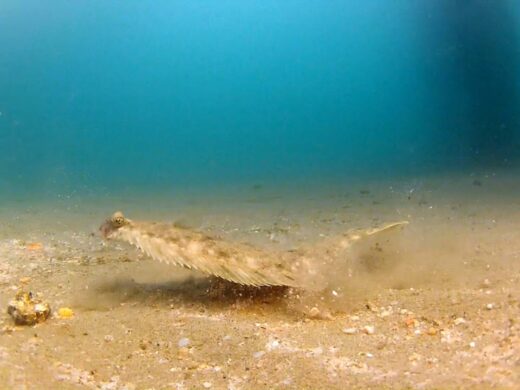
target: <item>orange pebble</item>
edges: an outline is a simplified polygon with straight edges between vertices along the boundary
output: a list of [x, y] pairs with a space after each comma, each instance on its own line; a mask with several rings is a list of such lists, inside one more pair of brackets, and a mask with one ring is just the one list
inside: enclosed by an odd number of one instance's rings
[[404, 322], [405, 325], [410, 328], [411, 327], [415, 327], [417, 324], [417, 320], [413, 317], [409, 317], [405, 319]]
[[59, 317], [64, 318], [70, 318], [74, 316], [74, 312], [70, 308], [66, 307], [61, 307], [63, 308], [59, 308], [58, 313]]
[[37, 242], [33, 243], [29, 243], [26, 248], [30, 251], [37, 251], [43, 249], [43, 245], [41, 243]]

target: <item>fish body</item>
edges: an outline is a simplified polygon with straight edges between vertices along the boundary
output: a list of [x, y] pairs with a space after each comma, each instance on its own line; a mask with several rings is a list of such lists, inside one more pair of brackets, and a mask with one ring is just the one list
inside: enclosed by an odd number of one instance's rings
[[[276, 252], [266, 251], [247, 244], [233, 243], [190, 229], [171, 224], [163, 223], [133, 221], [127, 218], [120, 212], [115, 212], [100, 228], [102, 235], [107, 239], [123, 241], [132, 244], [154, 259], [163, 262], [192, 269], [230, 281], [244, 285], [259, 286], [278, 286], [303, 287], [299, 277], [301, 266], [307, 260], [305, 251], [296, 251]], [[352, 243], [366, 236], [389, 230], [403, 225], [408, 222], [397, 222], [378, 229], [351, 232], [340, 237], [328, 247], [327, 251], [345, 249]]]

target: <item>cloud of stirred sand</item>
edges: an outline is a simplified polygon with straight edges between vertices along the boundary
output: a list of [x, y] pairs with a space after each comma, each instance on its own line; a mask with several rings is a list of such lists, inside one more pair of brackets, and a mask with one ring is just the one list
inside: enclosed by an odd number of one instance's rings
[[302, 307], [307, 311], [314, 306], [332, 310], [348, 310], [365, 302], [372, 297], [387, 289], [432, 288], [440, 289], [451, 288], [465, 284], [474, 286], [484, 278], [483, 273], [489, 262], [489, 258], [475, 256], [475, 248], [479, 242], [479, 237], [469, 230], [455, 226], [429, 227], [410, 224], [403, 229], [395, 230], [363, 239], [332, 259], [328, 258], [323, 260], [315, 259], [315, 270], [306, 282], [311, 288], [307, 291], [298, 293], [298, 300], [294, 300], [295, 305]]
[[432, 288], [439, 289], [454, 288], [463, 284], [475, 286], [484, 279], [483, 273], [490, 260], [489, 256], [476, 256], [475, 249], [487, 234], [484, 230], [477, 234], [468, 227], [444, 225], [426, 226], [412, 223], [404, 227], [365, 238], [331, 256], [325, 250], [327, 242], [309, 246], [310, 270], [302, 270], [301, 277], [306, 288], [296, 289], [245, 287], [222, 281], [218, 283], [201, 275], [195, 279], [188, 279], [194, 274], [175, 267], [162, 265], [150, 260], [121, 264], [120, 272], [109, 277], [98, 275], [90, 280], [90, 294], [81, 293], [81, 305], [92, 308], [110, 307], [126, 300], [145, 300], [160, 297], [167, 300], [174, 297], [184, 301], [197, 302], [204, 305], [224, 307], [237, 302], [250, 302], [254, 305], [257, 297], [260, 302], [285, 300], [290, 308], [307, 314], [314, 306], [325, 312], [349, 311], [364, 304], [373, 297], [389, 289]]

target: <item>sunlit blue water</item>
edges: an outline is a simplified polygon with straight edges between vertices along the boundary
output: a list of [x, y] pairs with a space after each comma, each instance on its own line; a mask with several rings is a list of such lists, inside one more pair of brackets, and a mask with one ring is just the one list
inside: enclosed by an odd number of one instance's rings
[[514, 1], [323, 1], [27, 1], [3, 0], [0, 6], [0, 184], [3, 193], [40, 192], [48, 193], [153, 188], [281, 181], [415, 175], [516, 165], [520, 135], [520, 5]]

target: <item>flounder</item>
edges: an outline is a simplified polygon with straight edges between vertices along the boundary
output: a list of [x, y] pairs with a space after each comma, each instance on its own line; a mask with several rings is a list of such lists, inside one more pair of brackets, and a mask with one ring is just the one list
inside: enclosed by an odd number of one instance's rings
[[163, 262], [195, 270], [243, 285], [260, 286], [275, 286], [304, 287], [302, 280], [302, 265], [311, 258], [334, 254], [346, 249], [356, 242], [406, 225], [407, 221], [394, 222], [378, 228], [361, 230], [353, 230], [315, 246], [313, 250], [303, 249], [287, 251], [268, 251], [246, 244], [229, 242], [198, 231], [172, 224], [129, 220], [120, 212], [116, 212], [101, 225], [100, 230], [104, 238], [122, 241], [132, 244], [154, 259]]

